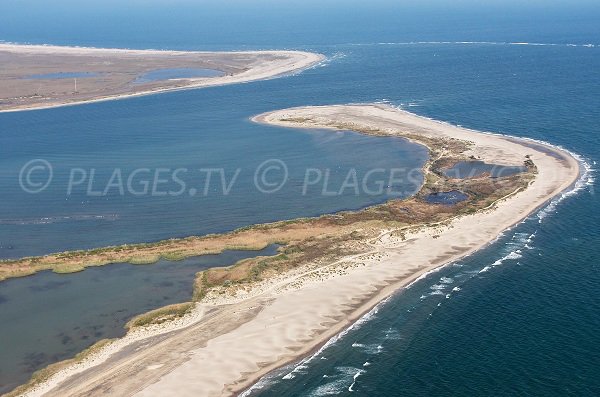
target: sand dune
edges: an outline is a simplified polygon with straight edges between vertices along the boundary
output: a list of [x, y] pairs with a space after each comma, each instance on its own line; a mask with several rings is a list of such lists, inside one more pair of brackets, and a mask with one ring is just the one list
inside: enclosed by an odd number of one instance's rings
[[486, 161], [502, 164], [520, 164], [527, 154], [537, 166], [538, 174], [530, 186], [498, 203], [495, 208], [460, 217], [449, 225], [425, 228], [408, 235], [404, 240], [385, 231], [373, 241], [368, 252], [343, 259], [329, 266], [345, 269], [339, 272], [323, 272], [322, 268], [309, 272], [292, 275], [243, 299], [204, 303], [196, 310], [206, 314], [192, 318], [178, 329], [168, 325], [146, 332], [146, 344], [140, 344], [140, 338], [127, 343], [121, 342], [113, 355], [77, 368], [67, 368], [27, 395], [72, 396], [76, 395], [197, 396], [213, 396], [232, 395], [249, 386], [267, 372], [309, 352], [356, 320], [383, 299], [428, 271], [469, 254], [493, 241], [501, 232], [523, 219], [550, 199], [567, 189], [576, 181], [580, 173], [579, 164], [569, 153], [549, 146], [535, 145], [523, 140], [478, 132], [434, 121], [382, 105], [347, 105], [287, 109], [254, 117], [257, 122], [294, 127], [327, 127], [332, 121], [352, 124], [358, 128], [365, 127], [405, 131], [432, 137], [450, 137], [474, 142], [469, 153]]

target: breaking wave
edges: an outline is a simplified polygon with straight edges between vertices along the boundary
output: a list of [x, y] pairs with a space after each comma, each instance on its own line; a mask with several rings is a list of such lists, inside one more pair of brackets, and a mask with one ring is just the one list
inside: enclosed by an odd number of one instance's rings
[[341, 52], [336, 52], [310, 67], [307, 69], [314, 69], [328, 66], [331, 64], [347, 57], [347, 53]]
[[478, 41], [412, 41], [410, 42], [388, 42], [366, 43], [353, 43], [347, 44], [353, 46], [399, 46], [422, 45], [483, 45], [506, 46], [531, 46], [542, 47], [546, 46], [551, 47], [565, 47], [600, 48], [600, 44], [586, 43], [549, 43], [527, 42]]

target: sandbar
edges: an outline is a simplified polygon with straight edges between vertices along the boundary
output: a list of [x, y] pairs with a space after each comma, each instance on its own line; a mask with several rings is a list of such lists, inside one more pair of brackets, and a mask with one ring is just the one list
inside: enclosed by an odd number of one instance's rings
[[[39, 45], [25, 45], [0, 43], [0, 112], [38, 109], [125, 98], [171, 91], [263, 80], [297, 72], [310, 67], [325, 59], [323, 55], [301, 51], [247, 51], [215, 52], [117, 49]], [[187, 77], [137, 82], [146, 73], [172, 69], [209, 70], [219, 72], [220, 76], [208, 77]]]
[[487, 206], [472, 213], [462, 213], [442, 223], [431, 223], [399, 233], [397, 229], [380, 229], [354, 252], [327, 263], [310, 263], [256, 285], [251, 291], [237, 294], [209, 295], [198, 303], [191, 313], [174, 321], [133, 330], [125, 337], [105, 347], [81, 362], [68, 366], [24, 394], [28, 396], [98, 396], [102, 395], [169, 396], [226, 396], [239, 394], [267, 373], [307, 354], [350, 325], [384, 299], [426, 273], [470, 254], [494, 241], [502, 232], [518, 223], [549, 201], [572, 187], [581, 175], [580, 163], [569, 152], [549, 145], [471, 130], [432, 120], [381, 104], [366, 104], [291, 108], [267, 113], [252, 118], [255, 122], [297, 128], [353, 129], [361, 132], [376, 131], [380, 134], [417, 137], [423, 141], [434, 140], [469, 142], [469, 147], [465, 154], [494, 164], [521, 165], [526, 158], [535, 164], [535, 172], [525, 188], [518, 188]]

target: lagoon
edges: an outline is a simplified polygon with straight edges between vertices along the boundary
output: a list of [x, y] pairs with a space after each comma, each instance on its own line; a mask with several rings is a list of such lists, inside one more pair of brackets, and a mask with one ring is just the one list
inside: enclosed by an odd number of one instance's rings
[[[419, 189], [422, 178], [420, 169], [429, 155], [424, 147], [397, 138], [365, 136], [355, 132], [293, 129], [272, 127], [250, 123], [248, 117], [276, 107], [268, 101], [273, 92], [269, 87], [285, 80], [169, 93], [145, 97], [44, 110], [1, 114], [2, 132], [0, 136], [0, 188], [3, 193], [3, 204], [0, 208], [0, 258], [11, 258], [128, 243], [152, 242], [163, 239], [223, 232], [254, 224], [362, 208], [394, 198], [410, 196]], [[23, 190], [19, 175], [37, 160], [45, 160], [52, 168], [52, 181], [44, 191], [33, 193]], [[353, 170], [361, 183], [372, 169], [384, 170], [371, 174], [366, 187], [341, 189]], [[30, 175], [33, 182], [42, 183], [47, 174], [36, 170]], [[279, 189], [261, 189], [256, 183], [284, 183]], [[287, 171], [268, 168], [283, 163]], [[391, 169], [400, 169], [395, 174], [389, 190]], [[314, 183], [315, 169], [322, 177]], [[376, 190], [382, 181], [386, 189]]]
[[475, 178], [488, 174], [492, 178], [506, 177], [526, 171], [528, 167], [522, 166], [509, 166], [493, 164], [489, 164], [482, 161], [462, 161], [443, 171], [444, 175], [449, 177], [458, 179]]
[[456, 204], [467, 199], [468, 195], [463, 192], [456, 190], [445, 192], [436, 192], [428, 194], [425, 198], [426, 202], [435, 204], [452, 205]]
[[134, 316], [171, 304], [190, 301], [192, 296], [192, 286], [197, 272], [210, 268], [231, 265], [242, 259], [276, 254], [277, 246], [273, 245], [258, 251], [225, 251], [221, 254], [194, 257], [174, 262], [163, 260], [150, 265], [115, 264], [99, 267], [89, 268], [82, 272], [71, 274], [58, 274], [47, 271], [32, 276], [0, 282], [0, 337], [2, 341], [0, 359], [0, 393], [6, 392], [28, 380], [33, 372], [53, 363], [70, 358], [100, 340], [121, 337], [126, 333], [124, 326]]

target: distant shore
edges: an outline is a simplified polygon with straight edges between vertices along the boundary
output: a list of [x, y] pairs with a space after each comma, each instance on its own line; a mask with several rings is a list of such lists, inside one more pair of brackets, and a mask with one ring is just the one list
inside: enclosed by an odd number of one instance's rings
[[344, 255], [334, 261], [313, 266], [309, 263], [304, 267], [282, 274], [244, 294], [224, 295], [215, 294], [197, 304], [192, 313], [175, 321], [134, 331], [80, 363], [67, 367], [23, 395], [31, 396], [100, 395], [106, 388], [119, 395], [153, 396], [157, 395], [198, 396], [234, 395], [249, 387], [268, 372], [307, 354], [350, 325], [384, 299], [426, 273], [470, 254], [494, 241], [500, 234], [570, 187], [580, 177], [580, 165], [568, 152], [550, 146], [517, 138], [488, 134], [442, 123], [382, 105], [341, 105], [295, 108], [271, 112], [254, 117], [255, 122], [297, 128], [341, 128], [367, 132], [442, 142], [441, 155], [455, 142], [470, 143], [465, 154], [494, 164], [519, 165], [529, 158], [536, 166], [535, 176], [524, 189], [520, 187], [503, 195], [474, 213], [462, 213], [443, 222], [432, 222], [416, 229], [400, 230], [396, 228], [381, 229], [355, 253]]
[[[142, 96], [166, 92], [239, 83], [268, 79], [301, 71], [326, 59], [323, 55], [304, 51], [242, 51], [220, 52], [118, 49], [40, 45], [25, 45], [0, 43], [0, 61], [4, 64], [0, 76], [0, 112], [9, 112], [42, 109]], [[144, 72], [169, 68], [207, 68], [224, 71], [224, 76], [192, 78], [176, 78], [143, 84], [132, 84], [133, 80]], [[97, 73], [98, 77], [80, 78], [74, 86], [74, 79], [63, 79], [27, 80], [28, 75], [82, 72]]]

